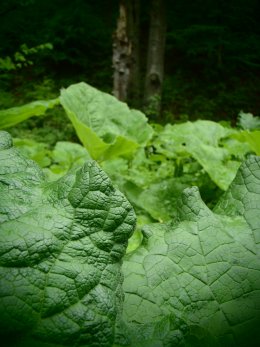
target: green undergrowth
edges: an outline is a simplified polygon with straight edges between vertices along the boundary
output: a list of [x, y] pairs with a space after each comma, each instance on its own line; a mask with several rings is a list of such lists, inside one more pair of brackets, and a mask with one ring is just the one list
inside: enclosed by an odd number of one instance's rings
[[139, 111], [131, 109], [124, 103], [120, 102], [110, 95], [100, 91], [84, 83], [79, 83], [62, 90], [59, 98], [33, 102], [17, 107], [0, 111], [0, 128], [9, 130], [14, 138], [14, 144], [24, 154], [35, 161], [42, 167], [47, 178], [52, 181], [71, 171], [75, 171], [89, 158], [95, 159], [117, 187], [123, 192], [134, 207], [138, 218], [137, 230], [129, 246], [130, 250], [137, 246], [142, 238], [140, 231], [143, 224], [149, 222], [166, 222], [177, 216], [178, 198], [184, 189], [191, 186], [197, 186], [204, 201], [212, 209], [220, 196], [226, 191], [233, 180], [240, 165], [250, 154], [260, 154], [260, 140], [259, 117], [240, 112], [236, 127], [231, 127], [228, 123], [203, 120], [189, 121], [179, 124], [163, 124], [149, 123], [145, 115]]

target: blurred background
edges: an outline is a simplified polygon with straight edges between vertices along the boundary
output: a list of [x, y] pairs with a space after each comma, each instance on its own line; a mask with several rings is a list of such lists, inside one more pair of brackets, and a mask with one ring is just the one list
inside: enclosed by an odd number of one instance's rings
[[[260, 103], [259, 91], [260, 83], [260, 5], [258, 0], [232, 0], [228, 1], [194, 0], [158, 0], [141, 1], [95, 0], [2, 0], [0, 14], [0, 108], [5, 108], [26, 103], [33, 100], [50, 98], [57, 96], [61, 87], [66, 87], [73, 83], [84, 81], [103, 91], [117, 95], [118, 83], [125, 83], [126, 94], [117, 96], [134, 107], [144, 110], [147, 116], [161, 123], [199, 119], [228, 120], [234, 123], [240, 110], [258, 115]], [[130, 76], [127, 81], [117, 81], [117, 75], [125, 77], [129, 72]], [[149, 88], [149, 72], [152, 79], [154, 71], [158, 73]]]

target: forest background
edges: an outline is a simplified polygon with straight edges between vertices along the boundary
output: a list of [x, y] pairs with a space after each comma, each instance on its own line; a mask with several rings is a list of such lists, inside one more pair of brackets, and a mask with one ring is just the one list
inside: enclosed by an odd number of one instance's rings
[[[1, 4], [0, 19], [0, 74], [0, 108], [5, 108], [35, 100], [57, 96], [59, 89], [80, 81], [84, 81], [100, 90], [111, 93], [113, 89], [113, 74], [115, 79], [115, 61], [112, 65], [113, 46], [118, 28], [119, 10], [121, 5], [130, 6], [128, 23], [132, 20], [129, 39], [134, 43], [136, 49], [134, 65], [138, 64], [139, 74], [134, 87], [125, 98], [129, 105], [144, 110], [147, 116], [160, 123], [201, 119], [228, 120], [234, 123], [240, 110], [258, 115], [260, 99], [259, 94], [260, 86], [259, 61], [260, 51], [259, 2], [255, 0], [205, 1], [168, 1], [107, 1], [99, 0], [91, 1], [77, 0], [73, 1], [61, 0], [46, 1], [40, 0], [3, 0]], [[148, 42], [153, 20], [153, 27], [160, 26], [165, 44], [161, 49], [163, 76], [161, 81], [160, 110], [156, 107], [156, 99], [145, 105], [144, 98], [148, 59], [152, 55]]]

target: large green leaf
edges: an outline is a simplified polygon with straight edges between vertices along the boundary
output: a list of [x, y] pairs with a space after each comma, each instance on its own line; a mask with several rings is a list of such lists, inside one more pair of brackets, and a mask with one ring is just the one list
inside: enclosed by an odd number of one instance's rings
[[58, 99], [47, 100], [35, 101], [22, 106], [16, 107], [11, 108], [3, 110], [0, 110], [0, 129], [4, 129], [15, 125], [33, 116], [40, 116], [45, 114], [46, 110], [52, 108], [58, 104], [59, 104], [59, 99], [57, 98]]
[[82, 82], [71, 86], [61, 91], [61, 103], [75, 128], [78, 135], [81, 141], [94, 159], [104, 160], [115, 156], [119, 156], [123, 154], [131, 154], [141, 145], [145, 145], [152, 135], [152, 128], [147, 124], [147, 120], [144, 114], [136, 110], [130, 110], [126, 104], [119, 101], [111, 95], [102, 92]]
[[218, 346], [222, 347], [241, 346], [259, 346], [260, 302], [260, 254], [259, 250], [260, 236], [260, 157], [251, 157], [240, 169], [234, 181], [213, 212], [203, 202], [196, 187], [185, 189], [179, 203], [179, 216], [174, 222], [166, 224], [154, 224], [144, 228], [144, 238], [142, 246], [126, 257], [123, 264], [125, 301], [122, 320], [118, 323], [117, 346], [151, 347], [190, 346]]
[[123, 305], [122, 280], [120, 268], [128, 238], [133, 231], [134, 214], [129, 204], [120, 193], [113, 188], [109, 180], [93, 161], [89, 161], [76, 173], [71, 173], [55, 182], [47, 183], [37, 165], [21, 156], [12, 146], [12, 140], [7, 133], [1, 131], [0, 136], [0, 336], [3, 346], [19, 347], [96, 346], [174, 347], [181, 346], [197, 347], [208, 346], [231, 347], [235, 346], [252, 347], [258, 345], [258, 336], [260, 297], [260, 261], [259, 257], [260, 205], [260, 157], [252, 157], [242, 166], [230, 187], [212, 212], [203, 202], [196, 187], [186, 189], [177, 205], [179, 213], [176, 219], [170, 223], [149, 225], [144, 228], [142, 245], [125, 257], [123, 267], [125, 300]]
[[20, 343], [25, 346], [43, 346], [40, 341], [71, 346], [111, 346], [113, 340], [115, 319], [122, 306], [121, 273], [121, 259], [125, 252], [128, 238], [132, 234], [135, 221], [133, 209], [121, 193], [114, 189], [109, 179], [93, 161], [87, 161], [81, 169], [62, 178], [55, 182], [49, 183], [45, 181], [42, 171], [33, 161], [25, 159], [12, 145], [12, 140], [8, 133], [0, 131], [0, 307], [0, 341], [8, 346], [16, 346]]
[[169, 157], [185, 156], [190, 155], [198, 161], [211, 178], [221, 189], [226, 190], [234, 178], [240, 164], [240, 160], [232, 160], [233, 153], [230, 153], [228, 145], [225, 147], [220, 141], [237, 131], [226, 128], [215, 122], [200, 120], [195, 122], [187, 122], [182, 124], [172, 125], [168, 124], [158, 137], [157, 144], [158, 150]]

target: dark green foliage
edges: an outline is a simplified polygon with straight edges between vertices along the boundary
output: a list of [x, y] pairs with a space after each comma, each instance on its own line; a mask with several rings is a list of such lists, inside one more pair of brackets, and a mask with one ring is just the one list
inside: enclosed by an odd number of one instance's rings
[[193, 119], [201, 118], [214, 119], [234, 119], [240, 110], [257, 114], [259, 110], [259, 101], [258, 92], [260, 85], [259, 74], [260, 63], [259, 59], [260, 53], [260, 34], [257, 15], [260, 11], [259, 2], [254, 0], [246, 1], [203, 1], [198, 0], [189, 2], [174, 1], [168, 1], [168, 33], [166, 51], [166, 81], [164, 97], [165, 110], [170, 108], [177, 117], [187, 114]]
[[52, 147], [59, 141], [66, 141], [79, 142], [78, 138], [72, 124], [65, 115], [63, 109], [59, 106], [53, 110], [49, 110], [43, 118], [35, 117], [27, 120], [8, 130], [14, 137], [18, 137], [31, 139], [40, 142], [44, 142]]
[[38, 45], [45, 42], [52, 42], [54, 49], [50, 54], [40, 56], [34, 69], [28, 69], [24, 76], [27, 80], [30, 74], [34, 79], [45, 74], [54, 76], [57, 78], [66, 78], [72, 80], [80, 74], [85, 76], [85, 80], [91, 80], [93, 84], [99, 85], [101, 87], [100, 83], [109, 86], [110, 82], [111, 70], [110, 55], [111, 57], [111, 41], [112, 31], [114, 27], [114, 20], [116, 16], [116, 8], [113, 2], [106, 2], [98, 0], [94, 2], [78, 0], [72, 2], [67, 0], [63, 1], [59, 0], [50, 1], [39, 0], [29, 2], [25, 5], [21, 5], [19, 1], [13, 1], [13, 5], [7, 1], [4, 1], [5, 8], [10, 10], [1, 18], [0, 24], [0, 40], [1, 44], [0, 51], [0, 56], [5, 55], [9, 55], [16, 51], [20, 45], [26, 43], [29, 47]]

